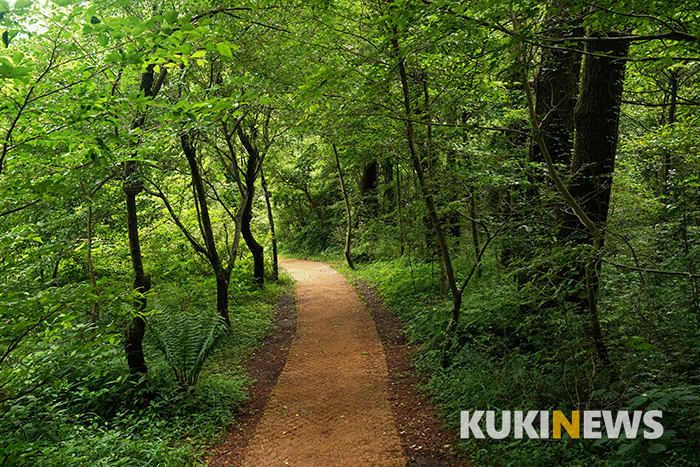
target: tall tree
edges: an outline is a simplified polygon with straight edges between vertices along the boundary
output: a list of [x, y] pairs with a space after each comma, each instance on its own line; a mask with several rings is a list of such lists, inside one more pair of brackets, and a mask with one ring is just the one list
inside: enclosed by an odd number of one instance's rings
[[[131, 322], [126, 331], [125, 348], [127, 356], [127, 363], [132, 374], [145, 374], [147, 370], [142, 343], [144, 336], [146, 323], [143, 314], [147, 305], [146, 293], [151, 289], [151, 276], [144, 272], [140, 240], [136, 199], [137, 195], [143, 191], [143, 183], [138, 174], [138, 159], [134, 158], [125, 162], [123, 171], [124, 185], [123, 190], [126, 197], [127, 225], [130, 254], [134, 279], [133, 288], [137, 296], [136, 302]], [[139, 94], [148, 99], [154, 98], [160, 89], [167, 72], [167, 68], [162, 68], [156, 81], [154, 70], [155, 66], [151, 63], [141, 75], [139, 87]], [[142, 112], [133, 120], [132, 131], [137, 134], [143, 132], [146, 121], [146, 113]], [[134, 143], [134, 151], [137, 151], [137, 143]]]

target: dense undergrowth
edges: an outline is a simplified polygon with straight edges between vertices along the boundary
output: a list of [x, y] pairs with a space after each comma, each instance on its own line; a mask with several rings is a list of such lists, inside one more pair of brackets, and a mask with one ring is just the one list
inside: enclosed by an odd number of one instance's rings
[[[285, 286], [268, 282], [262, 292], [254, 289], [246, 271], [232, 286], [231, 325], [229, 332], [218, 332], [217, 341], [200, 370], [196, 386], [189, 386], [176, 379], [169, 360], [159, 347], [152, 331], [146, 330], [145, 351], [149, 369], [148, 375], [138, 380], [129, 377], [121, 341], [124, 315], [121, 311], [100, 309], [100, 323], [93, 324], [85, 320], [57, 330], [48, 325], [44, 333], [51, 333], [51, 340], [33, 340], [21, 350], [24, 368], [42, 368], [45, 374], [24, 379], [37, 383], [0, 404], [0, 466], [181, 466], [204, 465], [200, 458], [207, 443], [214, 442], [234, 420], [235, 411], [246, 398], [245, 386], [249, 383], [240, 364], [271, 329], [274, 304]], [[217, 320], [213, 281], [206, 277], [190, 276], [187, 281], [160, 283], [155, 286], [150, 297], [149, 325], [167, 334], [172, 327], [165, 310], [175, 311], [170, 316], [190, 316], [192, 323]], [[203, 334], [197, 326], [189, 326], [187, 335], [179, 337], [181, 344], [199, 345]], [[12, 384], [21, 384], [5, 375]]]
[[611, 383], [605, 372], [595, 367], [587, 337], [579, 333], [581, 316], [561, 308], [543, 308], [536, 314], [523, 314], [521, 306], [528, 299], [524, 291], [518, 291], [513, 276], [502, 274], [494, 260], [487, 261], [483, 276], [473, 281], [465, 293], [460, 324], [453, 343], [451, 365], [443, 370], [440, 365], [440, 352], [449, 315], [449, 300], [439, 300], [439, 270], [436, 265], [414, 260], [410, 263], [405, 257], [390, 261], [363, 263], [355, 273], [346, 268], [344, 272], [363, 279], [378, 287], [388, 307], [402, 319], [410, 343], [418, 348], [413, 363], [426, 378], [425, 389], [437, 404], [444, 420], [449, 426], [459, 427], [461, 410], [561, 410], [568, 415], [573, 410], [663, 410], [664, 436], [659, 440], [632, 439], [571, 440], [566, 433], [561, 440], [513, 439], [461, 440], [456, 448], [478, 465], [539, 466], [584, 466], [621, 465], [644, 466], [700, 466], [700, 403], [696, 394], [700, 375], [697, 369], [681, 368], [672, 356], [686, 348], [688, 358], [697, 357], [697, 333], [665, 338], [663, 333], [686, 325], [680, 322], [659, 324], [658, 337], [652, 344], [634, 336], [641, 321], [623, 314], [622, 305], [611, 303], [616, 291], [602, 290], [602, 302], [607, 304], [604, 319], [609, 326], [611, 354], [620, 374], [620, 380]]

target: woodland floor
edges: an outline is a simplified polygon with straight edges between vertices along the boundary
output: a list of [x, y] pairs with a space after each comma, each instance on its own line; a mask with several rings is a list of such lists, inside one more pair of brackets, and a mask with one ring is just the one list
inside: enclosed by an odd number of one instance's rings
[[207, 466], [266, 467], [289, 465], [302, 467], [363, 466], [390, 467], [398, 466], [465, 467], [469, 463], [450, 454], [457, 433], [441, 429], [441, 424], [436, 421], [433, 407], [415, 386], [419, 380], [411, 366], [411, 349], [407, 346], [399, 321], [386, 311], [376, 291], [363, 282], [355, 284], [365, 301], [360, 301], [356, 291], [336, 271], [321, 263], [297, 260], [284, 260], [281, 265], [296, 279], [296, 318], [293, 299], [288, 294], [279, 301], [276, 319], [277, 330], [253, 356], [247, 366], [248, 374], [256, 383], [250, 389], [250, 397], [238, 417], [238, 425], [232, 428], [223, 443], [211, 452]]

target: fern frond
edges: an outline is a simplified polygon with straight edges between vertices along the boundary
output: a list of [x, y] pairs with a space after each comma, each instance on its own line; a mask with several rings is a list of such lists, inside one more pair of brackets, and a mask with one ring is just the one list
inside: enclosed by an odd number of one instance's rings
[[224, 321], [219, 315], [209, 314], [199, 314], [185, 311], [164, 310], [150, 318], [148, 327], [154, 339], [156, 346], [163, 354], [174, 373], [177, 380], [182, 386], [191, 387], [195, 386], [204, 363], [216, 346], [225, 329]]

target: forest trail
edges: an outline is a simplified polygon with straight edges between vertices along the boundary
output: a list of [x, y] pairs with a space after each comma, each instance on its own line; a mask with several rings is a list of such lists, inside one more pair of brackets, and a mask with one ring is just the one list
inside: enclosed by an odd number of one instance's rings
[[323, 263], [299, 260], [284, 260], [280, 263], [296, 279], [297, 332], [289, 352], [287, 363], [271, 395], [262, 417], [250, 442], [243, 467], [299, 466], [304, 467], [370, 467], [402, 467], [406, 465], [388, 398], [387, 367], [383, 348], [371, 316], [353, 288], [341, 275]]

